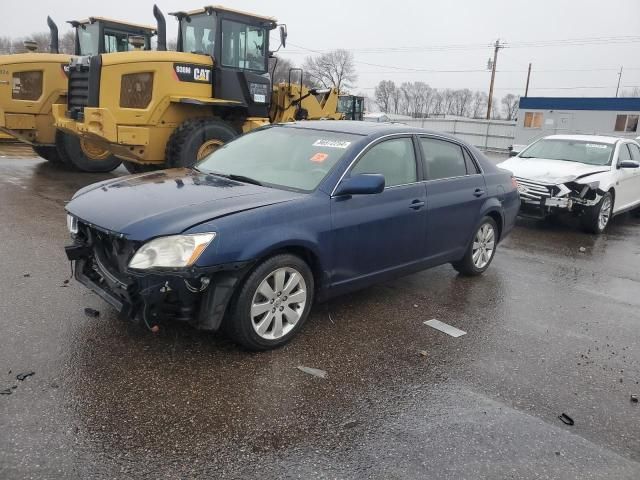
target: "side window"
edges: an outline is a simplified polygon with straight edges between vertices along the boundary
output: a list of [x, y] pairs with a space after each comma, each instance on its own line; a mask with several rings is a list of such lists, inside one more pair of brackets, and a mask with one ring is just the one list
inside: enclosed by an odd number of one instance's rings
[[463, 148], [463, 152], [465, 159], [466, 164], [467, 172], [470, 175], [477, 174], [481, 173], [473, 159], [471, 157], [469, 153], [464, 149]]
[[463, 176], [467, 175], [467, 170], [466, 161], [461, 147], [453, 143], [442, 140], [430, 138], [421, 138], [420, 140], [424, 154], [428, 179], [432, 180]]
[[625, 160], [631, 160], [631, 155], [628, 148], [627, 144], [621, 144], [619, 148], [618, 157], [618, 162]]
[[543, 113], [541, 112], [526, 112], [524, 119], [524, 128], [542, 128]]
[[631, 154], [633, 160], [640, 162], [640, 148], [638, 145], [631, 143], [632, 144], [628, 144]]
[[369, 149], [353, 168], [350, 175], [369, 173], [382, 174], [385, 178], [386, 187], [417, 182], [417, 175], [415, 155], [413, 144], [411, 138], [398, 138], [381, 142]]

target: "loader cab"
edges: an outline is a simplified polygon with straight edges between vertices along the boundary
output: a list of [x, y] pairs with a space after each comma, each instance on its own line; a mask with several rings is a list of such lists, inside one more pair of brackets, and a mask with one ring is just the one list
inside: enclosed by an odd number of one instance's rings
[[218, 6], [192, 11], [171, 13], [179, 20], [179, 26], [177, 51], [206, 55], [213, 58], [213, 70], [210, 81], [213, 87], [212, 97], [241, 103], [246, 108], [249, 116], [267, 117], [271, 96], [271, 85], [268, 71], [269, 59], [269, 32], [278, 26], [275, 18], [255, 15]]
[[346, 95], [339, 95], [337, 112], [344, 114], [344, 120], [353, 120], [362, 121], [364, 113], [364, 97], [360, 96]]
[[151, 40], [156, 33], [155, 27], [126, 23], [101, 17], [91, 17], [86, 20], [68, 22], [76, 29], [75, 44], [75, 55], [82, 56], [92, 56], [103, 53], [123, 52], [133, 50], [151, 50]]

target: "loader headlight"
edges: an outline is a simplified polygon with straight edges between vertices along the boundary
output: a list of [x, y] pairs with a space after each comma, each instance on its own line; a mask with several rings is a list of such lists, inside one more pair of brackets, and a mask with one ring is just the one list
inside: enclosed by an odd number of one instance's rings
[[143, 270], [157, 267], [164, 268], [179, 268], [188, 267], [194, 264], [205, 249], [215, 238], [216, 232], [198, 234], [169, 236], [157, 238], [146, 243], [135, 253], [129, 264], [129, 268]]
[[149, 104], [152, 98], [154, 74], [151, 72], [127, 74], [122, 76], [121, 80], [120, 99], [120, 107], [125, 108], [146, 108]]
[[37, 100], [41, 97], [43, 89], [43, 71], [24, 71], [14, 73], [12, 77], [12, 99], [17, 100], [28, 100], [33, 101]]

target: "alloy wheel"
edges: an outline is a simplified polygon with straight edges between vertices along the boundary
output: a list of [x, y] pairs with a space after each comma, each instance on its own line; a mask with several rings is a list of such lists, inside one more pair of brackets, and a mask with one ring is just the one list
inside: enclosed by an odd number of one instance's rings
[[481, 269], [485, 268], [491, 260], [492, 257], [495, 250], [495, 231], [493, 226], [488, 223], [484, 223], [478, 230], [474, 239], [472, 249], [472, 261], [476, 268]]
[[608, 194], [603, 198], [600, 210], [598, 219], [598, 223], [600, 230], [604, 230], [608, 223], [610, 219], [611, 215], [612, 203], [611, 198]]
[[301, 273], [294, 268], [286, 267], [277, 269], [266, 276], [259, 285], [253, 297], [250, 313], [253, 329], [261, 338], [269, 340], [276, 340], [285, 336], [293, 329], [300, 319], [304, 311], [308, 296], [306, 283]]

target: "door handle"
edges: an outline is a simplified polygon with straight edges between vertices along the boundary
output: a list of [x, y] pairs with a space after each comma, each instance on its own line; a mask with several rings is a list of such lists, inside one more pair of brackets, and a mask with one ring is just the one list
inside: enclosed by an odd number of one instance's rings
[[473, 195], [476, 197], [480, 197], [486, 194], [485, 190], [478, 188], [476, 190], [475, 188]]
[[425, 201], [415, 200], [411, 203], [410, 208], [416, 210], [417, 210], [425, 206]]

